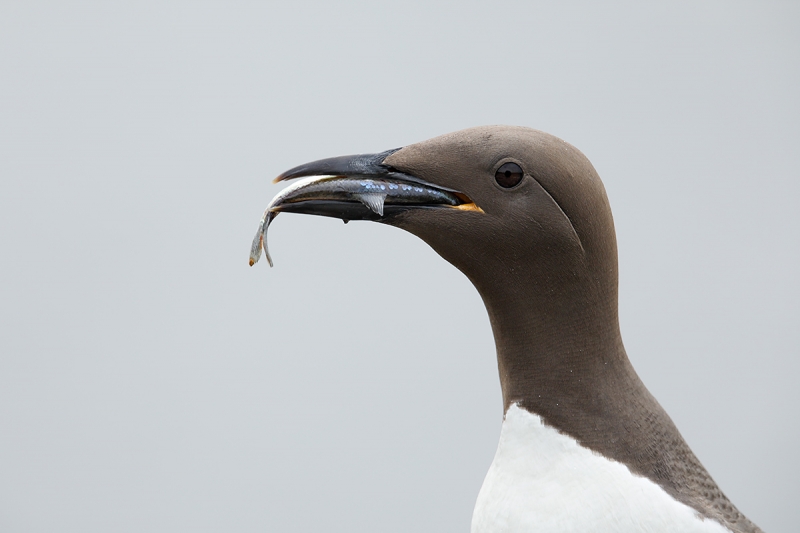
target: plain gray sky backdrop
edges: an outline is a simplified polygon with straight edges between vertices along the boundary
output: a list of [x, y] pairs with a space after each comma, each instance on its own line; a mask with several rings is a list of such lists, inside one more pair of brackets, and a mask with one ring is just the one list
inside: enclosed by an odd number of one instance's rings
[[4, 532], [160, 532], [297, 531], [464, 532], [497, 442], [502, 412], [492, 337], [480, 298], [465, 278], [419, 240], [392, 227], [292, 215], [279, 217], [269, 234], [276, 267], [247, 267], [249, 244], [263, 209], [279, 189], [270, 179], [293, 165], [328, 156], [390, 149], [470, 126], [499, 123], [530, 126], [556, 134], [585, 151], [606, 183], [619, 233], [622, 329], [631, 361], [730, 499], [769, 533], [798, 531], [800, 487], [800, 341], [800, 209], [800, 5], [796, 2], [571, 2], [103, 2], [6, 2], [0, 4], [0, 530]]

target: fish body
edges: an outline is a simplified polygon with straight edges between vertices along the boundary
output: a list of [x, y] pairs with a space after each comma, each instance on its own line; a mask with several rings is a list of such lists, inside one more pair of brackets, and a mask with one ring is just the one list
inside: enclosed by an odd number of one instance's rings
[[300, 180], [278, 193], [268, 205], [259, 223], [258, 229], [252, 243], [249, 264], [254, 265], [260, 258], [262, 249], [271, 267], [273, 263], [268, 251], [266, 236], [268, 228], [278, 213], [283, 211], [304, 213], [309, 212], [320, 215], [341, 218], [346, 222], [350, 220], [378, 220], [387, 214], [385, 208], [390, 207], [395, 212], [408, 207], [433, 206], [457, 207], [465, 204], [465, 200], [456, 192], [419, 182], [398, 178], [389, 173], [385, 177], [363, 176], [311, 176]]

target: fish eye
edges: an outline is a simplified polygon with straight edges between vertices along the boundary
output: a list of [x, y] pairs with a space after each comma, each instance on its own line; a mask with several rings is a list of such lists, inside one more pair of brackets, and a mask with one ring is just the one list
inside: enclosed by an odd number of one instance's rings
[[512, 162], [508, 162], [499, 167], [496, 172], [495, 177], [496, 182], [503, 188], [511, 188], [519, 184], [523, 177], [523, 171], [520, 166]]

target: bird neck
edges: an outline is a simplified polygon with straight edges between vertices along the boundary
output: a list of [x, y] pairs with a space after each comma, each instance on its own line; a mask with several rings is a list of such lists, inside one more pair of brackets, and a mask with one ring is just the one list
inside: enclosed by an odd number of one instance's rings
[[643, 388], [628, 360], [621, 338], [618, 321], [616, 286], [611, 290], [599, 290], [587, 284], [546, 284], [537, 279], [537, 283], [494, 284], [487, 290], [480, 290], [486, 304], [496, 343], [498, 366], [505, 410], [517, 403], [553, 422], [561, 418], [560, 413], [586, 412], [596, 406], [599, 401], [608, 402], [628, 393], [640, 393]]

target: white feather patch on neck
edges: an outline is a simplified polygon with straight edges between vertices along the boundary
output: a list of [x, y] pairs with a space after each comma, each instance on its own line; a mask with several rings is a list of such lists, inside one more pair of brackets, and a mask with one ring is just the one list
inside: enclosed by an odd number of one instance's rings
[[632, 474], [625, 465], [608, 459], [578, 444], [576, 440], [544, 424], [541, 418], [513, 404], [506, 413], [496, 454], [479, 494], [472, 518], [471, 533], [629, 532], [731, 533], [717, 521], [703, 518], [691, 508], [675, 500], [659, 486], [646, 478]]

